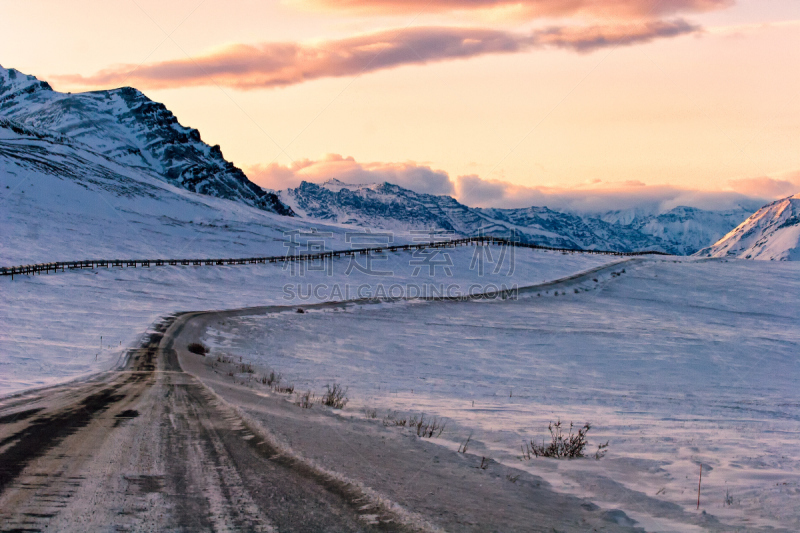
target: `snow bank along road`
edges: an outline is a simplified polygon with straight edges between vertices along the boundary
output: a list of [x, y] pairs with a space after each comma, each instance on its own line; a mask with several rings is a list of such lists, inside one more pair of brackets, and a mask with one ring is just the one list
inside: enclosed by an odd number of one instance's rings
[[[186, 346], [201, 335], [209, 322], [228, 316], [276, 312], [276, 307], [221, 312], [190, 313], [171, 317], [158, 324], [139, 348], [131, 351], [124, 368], [77, 382], [9, 397], [0, 402], [0, 530], [94, 531], [111, 527], [130, 530], [359, 531], [636, 531], [620, 511], [604, 511], [586, 500], [555, 493], [538, 477], [491, 462], [486, 469], [477, 467], [480, 460], [362, 421], [349, 421], [315, 410], [304, 410], [284, 400], [225, 382], [214, 372], [209, 359], [187, 353]], [[345, 475], [306, 457], [318, 456], [342, 465]], [[359, 466], [369, 465], [368, 484], [359, 481]], [[318, 306], [347, 305], [329, 302]]]

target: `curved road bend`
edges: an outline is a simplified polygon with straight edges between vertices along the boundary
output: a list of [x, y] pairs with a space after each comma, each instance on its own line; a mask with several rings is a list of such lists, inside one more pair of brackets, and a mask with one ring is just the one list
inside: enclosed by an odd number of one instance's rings
[[[432, 529], [424, 524], [427, 520], [449, 531], [629, 531], [633, 529], [601, 519], [595, 505], [551, 492], [532, 476], [524, 475], [512, 494], [505, 483], [495, 490], [484, 484], [471, 486], [468, 481], [477, 470], [462, 456], [415, 438], [395, 442], [384, 436], [374, 437], [380, 445], [396, 446], [395, 461], [375, 460], [385, 465], [389, 472], [377, 472], [372, 487], [391, 496], [398, 465], [418, 465], [421, 455], [432, 450], [449, 469], [426, 468], [414, 473], [414, 485], [420, 494], [397, 493], [401, 505], [424, 520], [415, 521], [389, 505], [376, 512], [376, 505], [365, 505], [365, 493], [355, 485], [331, 479], [300, 460], [288, 458], [248, 429], [247, 424], [201, 380], [183, 371], [175, 347], [176, 337], [182, 345], [202, 332], [213, 317], [264, 313], [267, 308], [214, 313], [194, 313], [171, 317], [158, 324], [138, 349], [130, 350], [126, 367], [80, 381], [0, 399], [0, 531], [406, 531]], [[371, 437], [342, 421], [341, 436], [355, 430], [353, 439], [363, 446]], [[298, 423], [298, 413], [273, 423]], [[280, 408], [301, 410], [280, 399]], [[421, 491], [427, 486], [434, 487], [430, 493]], [[389, 479], [384, 487], [377, 479]], [[182, 347], [181, 357], [190, 356]]]
[[14, 399], [2, 407], [0, 422], [0, 531], [184, 530], [189, 531], [368, 531], [386, 529], [379, 524], [368, 524], [359, 517], [358, 506], [351, 495], [281, 460], [250, 433], [232, 411], [224, 407], [197, 379], [181, 371], [170, 337], [184, 321], [171, 318], [159, 325], [140, 349], [133, 351], [126, 369], [85, 382], [56, 387]]

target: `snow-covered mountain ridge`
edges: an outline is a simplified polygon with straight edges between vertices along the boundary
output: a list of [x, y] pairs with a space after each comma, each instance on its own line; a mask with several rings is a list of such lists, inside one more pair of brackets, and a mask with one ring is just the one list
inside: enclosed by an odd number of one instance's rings
[[63, 166], [56, 154], [77, 150], [82, 161], [111, 160], [119, 176], [131, 173], [152, 177], [189, 191], [233, 201], [280, 215], [300, 215], [312, 223], [350, 225], [384, 229], [404, 233], [413, 230], [445, 229], [459, 236], [492, 235], [507, 237], [513, 230], [522, 241], [546, 246], [627, 251], [653, 250], [687, 256], [717, 241], [753, 212], [751, 207], [719, 212], [679, 206], [661, 214], [637, 209], [593, 214], [563, 212], [543, 207], [516, 209], [470, 208], [451, 197], [418, 193], [390, 183], [351, 185], [333, 179], [321, 185], [304, 182], [297, 188], [276, 192], [266, 190], [251, 182], [239, 168], [225, 160], [219, 147], [204, 143], [197, 129], [183, 127], [165, 105], [152, 101], [133, 87], [74, 94], [56, 92], [46, 82], [12, 69], [0, 69], [0, 127], [27, 139], [47, 139], [47, 144], [17, 141], [4, 147], [20, 160], [31, 159], [41, 166], [61, 167], [66, 176], [94, 176], [99, 169], [81, 170], [79, 166]]
[[331, 180], [321, 185], [304, 182], [299, 187], [279, 192], [281, 200], [301, 216], [333, 223], [367, 226], [399, 231], [439, 228], [467, 236], [481, 234], [508, 236], [510, 231], [515, 230], [521, 240], [546, 246], [627, 251], [657, 250], [680, 255], [689, 255], [717, 240], [753, 212], [744, 207], [725, 211], [711, 211], [681, 206], [662, 213], [631, 213], [615, 211], [599, 215], [584, 215], [562, 212], [543, 207], [512, 209], [470, 208], [451, 197], [417, 193], [389, 183], [350, 185], [337, 180]]
[[174, 115], [162, 104], [152, 101], [139, 91], [130, 87], [74, 94], [54, 92], [48, 83], [15, 70], [0, 67], [0, 116], [36, 131], [58, 134], [81, 143], [85, 147], [122, 164], [148, 171], [168, 182], [191, 191], [216, 197], [236, 200], [260, 209], [284, 215], [294, 214], [278, 198], [274, 192], [266, 190], [251, 182], [240, 169], [225, 159], [218, 145], [210, 146], [202, 141], [198, 130], [182, 126]]
[[763, 207], [713, 245], [701, 251], [696, 255], [710, 257], [735, 257], [749, 259], [776, 260], [800, 260], [800, 194], [773, 202]]

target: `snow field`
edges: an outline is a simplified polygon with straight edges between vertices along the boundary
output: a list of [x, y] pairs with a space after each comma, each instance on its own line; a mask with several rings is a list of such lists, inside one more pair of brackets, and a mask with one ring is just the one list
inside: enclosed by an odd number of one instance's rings
[[[374, 270], [391, 271], [393, 275], [373, 276], [354, 269], [348, 274], [349, 258], [334, 259], [330, 276], [325, 272], [307, 271], [302, 275], [278, 264], [230, 266], [164, 266], [160, 267], [86, 270], [44, 275], [0, 278], [0, 376], [0, 396], [29, 388], [57, 383], [114, 367], [128, 348], [136, 345], [141, 335], [159, 318], [180, 311], [223, 309], [270, 304], [300, 306], [319, 301], [340, 300], [342, 296], [373, 295], [394, 286], [467, 292], [470, 287], [526, 285], [562, 277], [615, 260], [607, 256], [516, 250], [514, 260], [514, 272], [509, 275], [510, 254], [501, 271], [494, 275], [490, 264], [481, 277], [477, 265], [470, 271], [475, 247], [461, 247], [445, 250], [453, 262], [452, 277], [444, 275], [442, 267], [436, 267], [434, 277], [430, 277], [427, 265], [414, 277], [413, 254], [405, 251], [389, 254], [385, 262], [374, 258]], [[500, 247], [491, 247], [493, 261], [498, 264]], [[365, 257], [357, 257], [358, 264], [364, 267]]]
[[[700, 509], [737, 528], [776, 527], [800, 530], [800, 454], [796, 446], [800, 433], [800, 405], [797, 401], [800, 343], [800, 277], [796, 263], [645, 260], [624, 264], [625, 274], [587, 281], [559, 293], [527, 294], [518, 301], [406, 302], [295, 314], [281, 313], [228, 320], [209, 331], [206, 341], [220, 351], [275, 369], [300, 390], [322, 391], [332, 381], [350, 387], [350, 414], [367, 407], [377, 409], [381, 418], [389, 411], [445, 417], [449, 423], [441, 441], [454, 449], [472, 432], [472, 451], [539, 474], [556, 487], [625, 511], [649, 531], [726, 530], [695, 510], [699, 469], [704, 467]], [[547, 438], [547, 424], [560, 418], [565, 424], [591, 422], [590, 447], [610, 441], [609, 453], [601, 460], [560, 461], [544, 459], [520, 460], [520, 446], [525, 440]]]

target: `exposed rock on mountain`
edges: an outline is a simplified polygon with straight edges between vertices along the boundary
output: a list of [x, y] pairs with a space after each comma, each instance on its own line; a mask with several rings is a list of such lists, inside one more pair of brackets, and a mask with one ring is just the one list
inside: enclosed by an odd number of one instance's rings
[[660, 214], [615, 211], [591, 216], [555, 211], [543, 206], [518, 209], [492, 209], [470, 208], [450, 197], [417, 193], [389, 183], [360, 185], [349, 185], [334, 179], [320, 185], [304, 182], [298, 187], [279, 192], [281, 200], [303, 217], [344, 224], [382, 228], [397, 231], [420, 230], [439, 227], [459, 235], [487, 235], [508, 236], [513, 230], [521, 241], [556, 247], [632, 251], [653, 250], [682, 255], [691, 254], [719, 238], [747, 216], [748, 211], [743, 208], [726, 211], [709, 211], [681, 206]]
[[194, 192], [222, 198], [236, 200], [263, 210], [285, 215], [293, 214], [278, 198], [274, 192], [266, 190], [251, 182], [241, 170], [224, 158], [218, 145], [210, 146], [202, 141], [199, 131], [182, 126], [177, 119], [164, 105], [151, 100], [138, 90], [128, 87], [110, 90], [72, 94], [53, 91], [49, 84], [15, 70], [0, 68], [0, 116], [38, 131], [59, 134], [81, 143], [87, 148], [125, 165], [148, 170], [170, 183]]

